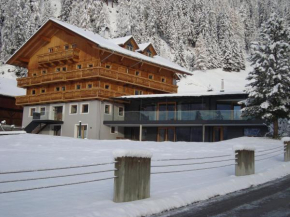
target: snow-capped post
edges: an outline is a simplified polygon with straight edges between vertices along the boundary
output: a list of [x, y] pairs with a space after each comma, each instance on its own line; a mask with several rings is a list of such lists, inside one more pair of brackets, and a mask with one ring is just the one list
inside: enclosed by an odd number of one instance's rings
[[144, 199], [150, 197], [150, 183], [151, 161], [152, 153], [148, 151], [140, 150], [117, 150], [113, 152], [113, 154], [116, 162], [114, 167], [116, 168], [114, 182], [114, 196], [113, 201], [118, 203], [121, 202], [126, 202]]
[[255, 174], [255, 148], [251, 147], [243, 146], [236, 146], [235, 148], [234, 146], [236, 160], [235, 171], [235, 175], [238, 176], [244, 176], [248, 175]]
[[290, 137], [284, 137], [282, 140], [284, 144], [284, 161], [286, 162], [290, 161]]

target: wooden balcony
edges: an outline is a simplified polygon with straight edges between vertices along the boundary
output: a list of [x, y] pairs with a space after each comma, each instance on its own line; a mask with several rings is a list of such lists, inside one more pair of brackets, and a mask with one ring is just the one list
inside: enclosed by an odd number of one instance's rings
[[16, 105], [22, 105], [39, 104], [55, 102], [79, 101], [83, 100], [94, 99], [102, 99], [107, 98], [118, 97], [126, 94], [127, 93], [123, 93], [105, 89], [99, 88], [91, 88], [93, 89], [77, 90], [63, 92], [51, 93], [40, 94], [38, 95], [20, 96], [16, 97]]
[[76, 70], [64, 72], [56, 72], [52, 74], [47, 74], [29, 78], [17, 78], [18, 83], [18, 87], [26, 87], [30, 86], [43, 84], [48, 83], [52, 83], [64, 81], [79, 80], [79, 79], [100, 78], [116, 81], [150, 89], [161, 91], [168, 93], [177, 93], [177, 86], [153, 80], [148, 79], [143, 77], [137, 76], [131, 74], [123, 73], [113, 70], [109, 70], [105, 68], [101, 67], [94, 67], [80, 70]]
[[66, 50], [43, 54], [37, 56], [38, 58], [38, 64], [41, 66], [46, 66], [55, 65], [68, 62], [75, 62], [79, 60], [79, 49], [75, 48], [74, 49], [70, 49]]

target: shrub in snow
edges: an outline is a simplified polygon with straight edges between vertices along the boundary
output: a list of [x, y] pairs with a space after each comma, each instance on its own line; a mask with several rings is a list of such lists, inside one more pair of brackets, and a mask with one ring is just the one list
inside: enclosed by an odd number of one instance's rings
[[272, 14], [269, 20], [262, 25], [261, 32], [259, 36], [259, 40], [253, 47], [251, 58], [252, 65], [254, 69], [247, 78], [250, 82], [248, 86], [250, 87], [247, 91], [249, 95], [246, 101], [246, 107], [243, 111], [243, 116], [249, 116], [263, 119], [269, 124], [273, 124], [273, 137], [278, 138], [278, 122], [279, 118], [289, 119], [290, 105], [289, 97], [290, 95], [290, 76], [289, 72], [290, 68], [290, 63], [289, 59], [290, 53], [290, 35], [289, 31], [285, 26], [284, 20], [280, 18], [275, 14]]

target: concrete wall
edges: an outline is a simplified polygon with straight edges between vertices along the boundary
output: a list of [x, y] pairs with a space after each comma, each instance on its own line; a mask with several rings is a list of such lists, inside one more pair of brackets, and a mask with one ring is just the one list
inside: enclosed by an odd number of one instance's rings
[[[87, 139], [115, 139], [119, 137], [122, 138], [124, 137], [124, 129], [121, 127], [116, 128], [115, 133], [111, 133], [111, 128], [107, 126], [103, 125], [105, 105], [108, 104], [111, 106], [111, 113], [107, 117], [113, 116], [113, 112], [118, 115], [118, 107], [123, 105], [118, 104], [112, 105], [112, 103], [103, 102], [96, 100], [92, 101], [73, 102], [65, 103], [54, 104], [31, 106], [25, 106], [23, 116], [23, 126], [27, 126], [32, 120], [32, 118], [30, 115], [30, 108], [35, 108], [36, 112], [40, 112], [40, 107], [45, 107], [47, 115], [51, 118], [53, 117], [53, 110], [55, 106], [63, 106], [63, 120], [64, 122], [61, 126], [61, 136], [72, 137], [77, 137], [77, 126], [79, 125], [79, 121], [81, 121], [83, 125], [87, 125]], [[39, 134], [53, 135], [53, 131], [54, 125], [49, 125]], [[83, 104], [89, 104], [89, 109], [88, 113], [81, 113], [81, 108]], [[77, 114], [71, 114], [70, 109], [72, 105], [77, 105]]]

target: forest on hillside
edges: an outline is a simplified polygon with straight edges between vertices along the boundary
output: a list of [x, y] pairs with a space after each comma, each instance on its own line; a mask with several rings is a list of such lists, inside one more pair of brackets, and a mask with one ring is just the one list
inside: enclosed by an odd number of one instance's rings
[[107, 38], [120, 37], [133, 34], [138, 43], [151, 41], [159, 54], [191, 70], [198, 69], [204, 70], [218, 68], [222, 68], [226, 71], [239, 71], [245, 68], [245, 59], [250, 50], [251, 43], [256, 40], [261, 26], [270, 16], [273, 11], [285, 19], [288, 25], [290, 24], [290, 0], [284, 0], [158, 0], [110, 0], [108, 5], [103, 0], [59, 0], [59, 13], [56, 12], [52, 5], [58, 0], [0, 0], [0, 58], [2, 63], [12, 54], [50, 17], [56, 17], [61, 20], [97, 33]]

